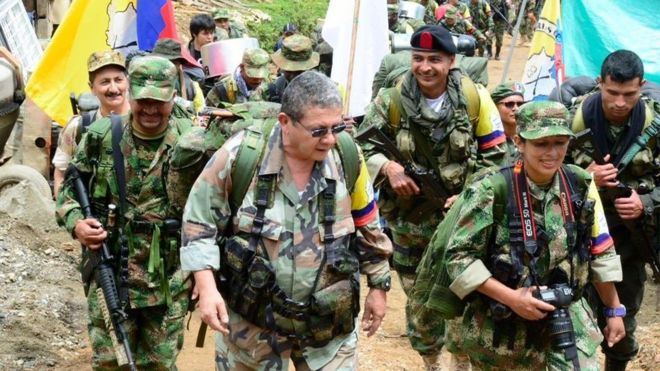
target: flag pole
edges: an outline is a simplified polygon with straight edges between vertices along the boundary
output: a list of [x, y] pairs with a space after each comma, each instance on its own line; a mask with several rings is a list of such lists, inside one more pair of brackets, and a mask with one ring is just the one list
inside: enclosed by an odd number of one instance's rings
[[344, 116], [348, 114], [352, 87], [352, 79], [354, 63], [356, 44], [357, 33], [360, 8], [360, 0], [355, 0], [354, 10], [353, 17], [353, 24], [352, 29], [350, 51], [348, 72], [346, 90], [346, 97], [342, 113]]
[[500, 83], [506, 82], [508, 75], [508, 73], [513, 55], [514, 50], [519, 34], [519, 28], [522, 21], [522, 18], [525, 13], [526, 3], [527, 5], [528, 0], [523, 0], [520, 7], [518, 16], [514, 28], [510, 47]]

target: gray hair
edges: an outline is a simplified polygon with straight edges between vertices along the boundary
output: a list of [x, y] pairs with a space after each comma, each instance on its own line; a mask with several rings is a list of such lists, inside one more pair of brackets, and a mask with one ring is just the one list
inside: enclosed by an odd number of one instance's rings
[[342, 107], [342, 99], [337, 88], [336, 84], [325, 75], [315, 71], [306, 71], [293, 79], [287, 86], [283, 93], [281, 103], [281, 112], [286, 113], [293, 121], [298, 121], [303, 117], [306, 110], [311, 107], [329, 108]]

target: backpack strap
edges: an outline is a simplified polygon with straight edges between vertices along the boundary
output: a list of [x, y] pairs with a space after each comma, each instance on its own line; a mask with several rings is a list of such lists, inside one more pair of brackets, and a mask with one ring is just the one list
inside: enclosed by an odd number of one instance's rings
[[268, 139], [277, 120], [265, 120], [262, 125], [254, 125], [246, 128], [243, 140], [241, 142], [237, 155], [231, 170], [232, 182], [232, 191], [229, 199], [230, 207], [233, 215], [238, 210], [246, 194], [257, 167], [262, 157]]
[[83, 134], [86, 133], [89, 126], [93, 121], [94, 114], [94, 110], [89, 112], [85, 112], [80, 116], [80, 120], [78, 122], [78, 126], [76, 135], [75, 140], [76, 144], [79, 144]]
[[356, 144], [351, 135], [344, 131], [337, 135], [337, 148], [339, 152], [344, 172], [347, 189], [351, 194], [360, 172], [360, 159], [358, 150]]
[[478, 91], [476, 85], [469, 77], [465, 75], [461, 75], [461, 81], [462, 89], [465, 99], [466, 99], [467, 109], [469, 119], [473, 126], [475, 126], [479, 119], [480, 107], [480, 100]]
[[388, 89], [390, 97], [390, 103], [388, 107], [388, 118], [390, 126], [396, 129], [400, 126], [401, 121], [402, 117], [405, 121], [407, 118], [405, 112], [402, 107], [401, 96], [401, 85], [400, 83], [395, 86]]
[[127, 210], [126, 191], [126, 182], [124, 161], [124, 157], [120, 147], [120, 142], [123, 135], [123, 131], [121, 117], [113, 112], [110, 117], [111, 123], [111, 138], [113, 162], [115, 169], [120, 201], [120, 211], [119, 216], [123, 219], [124, 214]]

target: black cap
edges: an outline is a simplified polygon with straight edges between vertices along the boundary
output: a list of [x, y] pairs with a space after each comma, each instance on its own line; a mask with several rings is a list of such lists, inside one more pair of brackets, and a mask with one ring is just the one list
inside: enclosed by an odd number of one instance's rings
[[452, 54], [456, 54], [457, 50], [450, 33], [446, 28], [438, 25], [425, 25], [415, 31], [411, 38], [410, 44], [414, 50], [429, 51], [440, 51]]

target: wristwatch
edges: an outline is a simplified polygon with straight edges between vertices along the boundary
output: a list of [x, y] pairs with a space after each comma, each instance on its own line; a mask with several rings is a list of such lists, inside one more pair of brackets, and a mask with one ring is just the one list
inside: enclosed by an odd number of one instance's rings
[[613, 308], [607, 307], [603, 309], [603, 313], [605, 317], [609, 318], [616, 317], [625, 317], [626, 315], [626, 308], [622, 303], [619, 307]]

